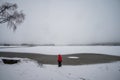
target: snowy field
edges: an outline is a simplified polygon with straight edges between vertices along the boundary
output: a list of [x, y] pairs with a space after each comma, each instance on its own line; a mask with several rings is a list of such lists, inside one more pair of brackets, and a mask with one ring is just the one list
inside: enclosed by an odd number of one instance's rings
[[34, 61], [29, 59], [19, 58], [21, 61], [20, 63], [14, 64], [4, 64], [1, 59], [4, 57], [0, 57], [0, 80], [120, 80], [120, 61], [118, 62], [102, 64], [88, 65], [69, 66], [64, 66], [64, 65], [60, 68], [56, 66], [58, 65], [43, 65], [41, 66]]
[[120, 46], [35, 46], [33, 47], [18, 47], [14, 48], [16, 47], [11, 48], [10, 46], [10, 48], [6, 47], [8, 48], [4, 47], [0, 48], [0, 53], [1, 51], [4, 52], [21, 52], [26, 53], [24, 52], [33, 53], [47, 54], [56, 55], [60, 53], [61, 54], [67, 54], [82, 53], [97, 53], [104, 54], [115, 55], [120, 56]]
[[[120, 80], [120, 61], [115, 62], [111, 63], [98, 64], [84, 65], [76, 65], [78, 66], [72, 65], [64, 65], [60, 68], [57, 67], [57, 65], [53, 65], [43, 64], [42, 66], [35, 61], [25, 58], [16, 58], [21, 60], [20, 61], [20, 62], [16, 64], [4, 64], [1, 59], [5, 57], [0, 57], [0, 80]], [[37, 46], [35, 47], [13, 47], [11, 48], [5, 47], [0, 48], [0, 52], [19, 52], [36, 53], [49, 54], [53, 55], [57, 55], [58, 53], [63, 54], [83, 53], [97, 53], [104, 54], [115, 55], [120, 56], [120, 46]], [[68, 58], [72, 58], [77, 59], [78, 57], [71, 56]]]

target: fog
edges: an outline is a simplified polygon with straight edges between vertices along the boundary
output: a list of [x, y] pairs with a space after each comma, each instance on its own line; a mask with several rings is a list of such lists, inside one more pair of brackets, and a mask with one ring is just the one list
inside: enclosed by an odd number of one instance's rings
[[8, 28], [6, 24], [0, 24], [0, 43], [19, 43], [42, 44], [84, 44], [93, 43], [112, 42], [120, 42], [120, 0], [0, 0], [0, 5], [4, 3], [5, 2], [17, 3], [18, 4], [18, 8], [19, 10], [23, 10], [26, 16], [25, 20], [22, 24], [18, 26], [17, 30], [14, 32]]

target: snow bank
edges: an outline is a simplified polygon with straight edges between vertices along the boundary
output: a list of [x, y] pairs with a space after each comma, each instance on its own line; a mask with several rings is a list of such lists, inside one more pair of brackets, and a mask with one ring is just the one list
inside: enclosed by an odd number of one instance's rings
[[120, 62], [109, 63], [105, 64], [88, 65], [71, 66], [66, 66], [62, 65], [64, 66], [60, 68], [57, 67], [57, 65], [44, 65], [41, 67], [34, 61], [27, 59], [20, 59], [22, 60], [21, 63], [11, 65], [5, 64], [4, 65], [0, 59], [0, 80], [120, 80]]
[[80, 57], [72, 56], [67, 57], [73, 59], [78, 59]]
[[9, 52], [22, 52], [33, 53], [48, 54], [54, 55], [61, 54], [67, 54], [82, 53], [98, 53], [103, 54], [116, 55], [120, 56], [120, 46], [38, 46], [34, 47], [25, 47], [21, 48], [23, 47], [17, 48], [1, 48], [0, 51]]

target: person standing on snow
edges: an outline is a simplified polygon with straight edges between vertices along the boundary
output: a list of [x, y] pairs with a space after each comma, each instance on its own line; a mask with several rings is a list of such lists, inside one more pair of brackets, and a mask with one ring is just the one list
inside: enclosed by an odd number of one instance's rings
[[58, 58], [58, 67], [61, 67], [62, 65], [62, 57], [59, 53]]

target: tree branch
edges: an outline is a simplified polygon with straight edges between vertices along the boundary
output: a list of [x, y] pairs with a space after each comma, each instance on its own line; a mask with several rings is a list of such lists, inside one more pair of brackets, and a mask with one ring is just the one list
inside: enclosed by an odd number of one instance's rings
[[5, 6], [0, 12], [0, 13], [4, 13], [2, 12], [5, 11], [7, 9], [11, 8], [13, 6]]
[[0, 14], [4, 12], [6, 10], [11, 8], [16, 9], [18, 7], [16, 6], [18, 5], [14, 4], [7, 3], [5, 4], [2, 6], [1, 6], [0, 10]]
[[1, 21], [0, 20], [0, 24], [3, 23], [7, 22], [8, 20], [9, 19], [5, 19]]
[[10, 28], [11, 28], [15, 31], [17, 29], [17, 25], [23, 22], [23, 21], [25, 17], [25, 16], [21, 11], [19, 12], [15, 9], [17, 9], [17, 4], [7, 3], [6, 3], [1, 6], [0, 7], [0, 24], [5, 23], [7, 22], [7, 26]]

